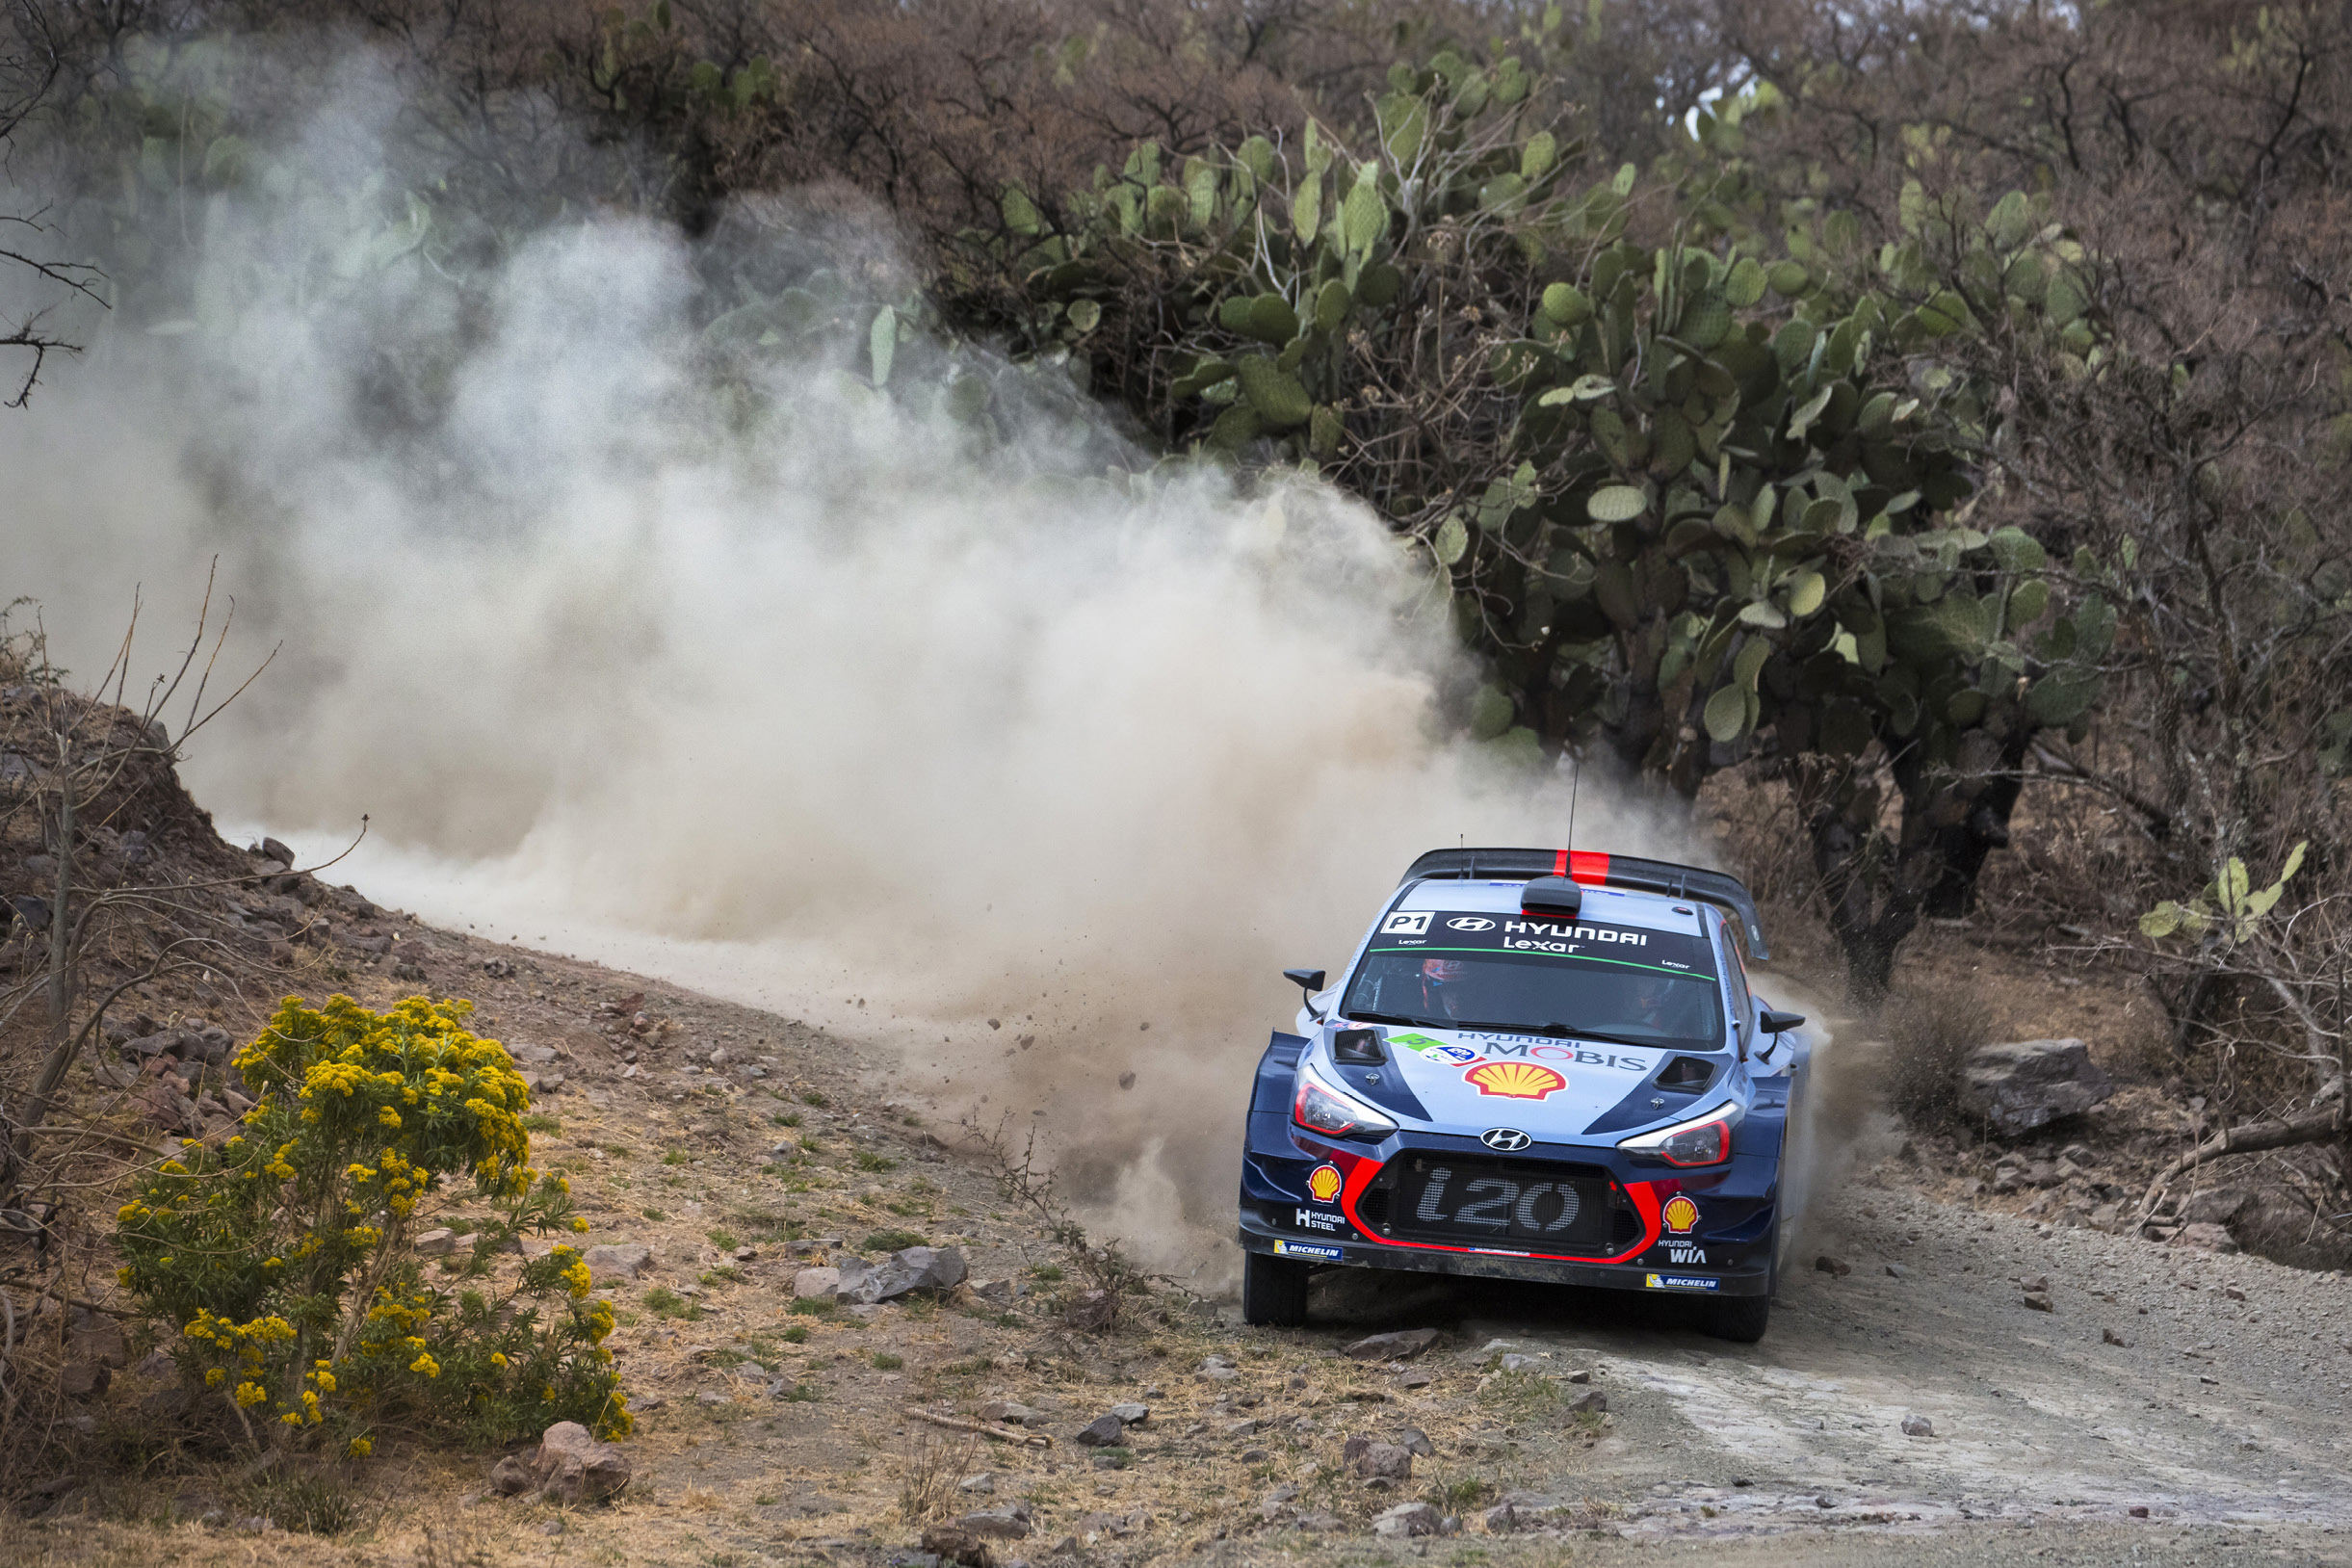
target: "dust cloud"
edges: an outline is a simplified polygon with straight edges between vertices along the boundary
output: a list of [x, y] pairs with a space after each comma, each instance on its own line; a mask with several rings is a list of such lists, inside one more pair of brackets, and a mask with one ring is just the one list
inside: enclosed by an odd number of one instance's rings
[[[1075, 1194], [1159, 1267], [1223, 1272], [1249, 1063], [1297, 1004], [1282, 967], [1337, 967], [1409, 858], [1433, 845], [1562, 841], [1566, 782], [1450, 734], [1444, 696], [1465, 679], [1442, 624], [1443, 591], [1366, 510], [1311, 478], [1244, 482], [1210, 464], [1154, 463], [1063, 377], [907, 332], [881, 391], [865, 342], [818, 338], [714, 368], [710, 253], [655, 225], [611, 217], [542, 226], [469, 275], [427, 246], [349, 270], [353, 192], [384, 180], [371, 111], [329, 110], [278, 154], [289, 196], [215, 198], [189, 276], [151, 293], [197, 301], [187, 321], [126, 302], [0, 431], [7, 593], [38, 597], [70, 666], [100, 667], [139, 587], [150, 629], [183, 626], [213, 557], [239, 615], [228, 662], [283, 644], [270, 672], [194, 749], [191, 785], [224, 821], [269, 827], [311, 855], [374, 823], [351, 879], [427, 917], [637, 966], [837, 1028], [898, 1064], [881, 1085], [910, 1104], [1040, 1126]], [[822, 220], [791, 199], [739, 217], [730, 244], [897, 288], [907, 275], [875, 223], [842, 220], [837, 196]], [[1577, 819], [1580, 844], [1689, 859], [1676, 823], [1614, 802], [1588, 777]]]

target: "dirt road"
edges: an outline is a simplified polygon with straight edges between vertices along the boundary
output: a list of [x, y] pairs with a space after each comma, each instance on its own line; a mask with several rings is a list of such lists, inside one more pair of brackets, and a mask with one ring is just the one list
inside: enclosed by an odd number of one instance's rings
[[[1654, 1298], [1346, 1272], [1318, 1281], [1308, 1330], [1247, 1329], [1232, 1305], [1163, 1293], [1108, 1337], [1063, 1326], [1064, 1269], [936, 1112], [891, 1100], [890, 1061], [800, 1023], [619, 973], [412, 928], [402, 951], [443, 990], [462, 981], [550, 1086], [537, 1155], [569, 1176], [598, 1242], [646, 1242], [658, 1260], [642, 1278], [598, 1281], [624, 1326], [612, 1340], [642, 1418], [630, 1447], [638, 1477], [614, 1505], [579, 1511], [486, 1495], [491, 1455], [422, 1447], [386, 1453], [356, 1477], [366, 1527], [333, 1537], [240, 1530], [241, 1464], [188, 1448], [155, 1460], [134, 1484], [99, 1479], [0, 1546], [6, 1562], [147, 1564], [647, 1562], [889, 1564], [909, 1561], [925, 1521], [1020, 1503], [1029, 1533], [994, 1544], [997, 1563], [1059, 1568], [1173, 1562], [1649, 1563], [1686, 1551], [1730, 1564], [2352, 1561], [2352, 1491], [2342, 1422], [2352, 1372], [2345, 1281], [1935, 1202], [1892, 1163], [1826, 1181], [1766, 1339], [1751, 1347], [1704, 1339]], [[899, 1231], [960, 1249], [993, 1293], [813, 1314], [794, 1309], [795, 1271], [814, 1262], [904, 1244]], [[995, 1399], [1025, 1403], [1053, 1446], [1012, 1449], [954, 1437], [912, 1412], [969, 1419]], [[1428, 1440], [1410, 1477], [1382, 1487], [1344, 1473], [1343, 1443], [1412, 1427]], [[1384, 1365], [1336, 1353], [1368, 1332], [1420, 1326], [1444, 1332], [1418, 1360]], [[1453, 1533], [1395, 1540], [1372, 1531], [1382, 1511], [1425, 1499], [1456, 1522]], [[1082, 1426], [1125, 1402], [1149, 1406], [1111, 1456], [1075, 1443]], [[1515, 1532], [1490, 1528], [1488, 1512], [1516, 1494], [1560, 1504]], [[119, 1376], [102, 1419], [136, 1424], [145, 1382]], [[910, 1484], [945, 1466], [954, 1484], [910, 1520]], [[610, 1004], [621, 996], [660, 1024], [633, 1033]], [[2050, 1312], [2028, 1307], [2022, 1283], [2045, 1276]]]
[[[1344, 1279], [1322, 1303], [1324, 1322], [1362, 1331], [1420, 1322], [1448, 1324], [1474, 1357], [1499, 1346], [1583, 1370], [1609, 1392], [1615, 1430], [1588, 1458], [1566, 1458], [1530, 1432], [1516, 1482], [1531, 1491], [1613, 1494], [1626, 1512], [1607, 1530], [1626, 1542], [1710, 1541], [1717, 1560], [1807, 1560], [1842, 1536], [1934, 1537], [1943, 1561], [2000, 1561], [2059, 1540], [2115, 1561], [2216, 1561], [2225, 1550], [2258, 1551], [2264, 1560], [2352, 1561], [2352, 1492], [2343, 1418], [2352, 1377], [2346, 1283], [2241, 1257], [2219, 1258], [2081, 1230], [2054, 1230], [1927, 1200], [1863, 1176], [1822, 1198], [1822, 1249], [1851, 1271], [1800, 1270], [1783, 1284], [1771, 1334], [1758, 1346], [1722, 1346], [1656, 1317], [1656, 1302], [1542, 1292]], [[2044, 1276], [2052, 1311], [2030, 1308], [2019, 1282]], [[1896, 1549], [1852, 1542], [1856, 1561], [1882, 1560]], [[1933, 1437], [1904, 1435], [1913, 1415], [1931, 1423]]]

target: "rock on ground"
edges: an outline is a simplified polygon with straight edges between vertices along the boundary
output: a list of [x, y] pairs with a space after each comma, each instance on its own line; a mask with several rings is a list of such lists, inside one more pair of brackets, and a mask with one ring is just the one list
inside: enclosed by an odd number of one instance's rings
[[1412, 1453], [1406, 1448], [1363, 1434], [1348, 1437], [1343, 1449], [1342, 1463], [1348, 1473], [1364, 1479], [1378, 1477], [1398, 1481], [1409, 1479], [1412, 1474]]
[[1355, 1359], [1375, 1361], [1410, 1359], [1429, 1349], [1440, 1337], [1437, 1329], [1424, 1328], [1415, 1330], [1381, 1333], [1358, 1340], [1345, 1347], [1343, 1354]]
[[591, 1275], [598, 1278], [613, 1276], [633, 1279], [653, 1261], [652, 1249], [645, 1244], [633, 1242], [614, 1242], [596, 1246], [588, 1250], [584, 1258]]
[[1968, 1109], [1989, 1121], [1999, 1133], [2016, 1137], [2063, 1116], [2087, 1112], [2113, 1093], [2113, 1081], [2090, 1060], [2085, 1042], [2077, 1037], [1999, 1043], [1980, 1047], [1971, 1055], [1962, 1074], [1961, 1099]]
[[1443, 1519], [1432, 1505], [1421, 1501], [1397, 1504], [1377, 1515], [1373, 1523], [1374, 1535], [1390, 1538], [1427, 1536], [1437, 1534]]
[[531, 1455], [509, 1455], [493, 1469], [492, 1484], [499, 1493], [511, 1496], [534, 1490], [551, 1501], [571, 1504], [598, 1501], [617, 1493], [628, 1484], [633, 1471], [629, 1460], [616, 1446], [598, 1441], [581, 1423], [563, 1422], [546, 1428], [539, 1446]]

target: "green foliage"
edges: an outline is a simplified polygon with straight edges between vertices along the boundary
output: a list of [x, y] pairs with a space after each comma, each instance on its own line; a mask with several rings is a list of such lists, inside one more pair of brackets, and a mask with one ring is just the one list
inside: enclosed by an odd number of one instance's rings
[[862, 1251], [893, 1252], [925, 1244], [924, 1239], [918, 1234], [903, 1230], [891, 1229], [876, 1231], [868, 1235], [860, 1245]]
[[2202, 936], [2211, 933], [2230, 945], [2241, 945], [2252, 939], [2264, 920], [2279, 903], [2287, 884], [2302, 867], [2309, 841], [2297, 843], [2289, 852], [2276, 880], [2266, 887], [2255, 888], [2243, 859], [2234, 856], [2225, 862], [2218, 876], [2199, 895], [2184, 903], [2166, 900], [2140, 917], [2141, 932], [2154, 941], [2179, 934]]
[[[1766, 737], [1781, 754], [1852, 759], [1875, 742], [1948, 769], [1973, 730], [2078, 726], [2097, 701], [2114, 610], [2096, 594], [2073, 599], [2028, 536], [1968, 527], [1978, 454], [1996, 434], [1990, 398], [1946, 353], [1954, 341], [1993, 329], [2036, 336], [2086, 375], [2102, 363], [2082, 255], [2038, 198], [2012, 192], [1985, 213], [1907, 192], [1903, 233], [1870, 249], [1852, 216], [1773, 198], [1741, 161], [1742, 137], [1783, 106], [1767, 88], [1704, 116], [1699, 136], [1644, 181], [1630, 164], [1580, 186], [1583, 150], [1542, 120], [1527, 87], [1567, 45], [1540, 29], [1520, 54], [1476, 61], [1451, 48], [1393, 74], [1376, 144], [1345, 148], [1312, 121], [1291, 160], [1261, 141], [1175, 173], [1148, 144], [1022, 238], [1033, 284], [1049, 300], [1102, 294], [1122, 277], [1150, 274], [1172, 328], [1155, 353], [1167, 423], [1212, 447], [1323, 466], [1424, 540], [1457, 594], [1459, 623], [1497, 671], [1467, 716], [1474, 738], [1603, 732], [1624, 757], [1686, 790]], [[1452, 471], [1485, 472], [1446, 491], [1378, 457], [1405, 439], [1363, 411], [1423, 398], [1416, 375], [1490, 412], [1447, 447]], [[1477, 352], [1446, 364], [1434, 315], [1452, 302], [1476, 304]], [[1182, 177], [1188, 195], [1171, 225], [1155, 225], [1153, 194]], [[1670, 238], [1635, 241], [1636, 216]]]
[[[502, 1265], [523, 1235], [583, 1230], [562, 1179], [532, 1169], [522, 1119], [529, 1093], [503, 1047], [464, 1030], [470, 1005], [410, 999], [379, 1015], [339, 995], [317, 1010], [290, 998], [235, 1064], [261, 1097], [239, 1133], [217, 1151], [192, 1140], [144, 1177], [117, 1218], [121, 1282], [145, 1312], [166, 1320], [183, 1377], [225, 1401], [256, 1446], [334, 1439], [353, 1454], [369, 1452], [376, 1426], [393, 1421], [449, 1427], [491, 1443], [573, 1419], [609, 1433], [626, 1432], [630, 1419], [603, 1341], [614, 1325], [610, 1306], [588, 1300], [590, 1280], [577, 1249], [562, 1243], [541, 1257]], [[431, 1283], [407, 1243], [418, 1222], [460, 1178], [494, 1213], [470, 1230], [465, 1284], [453, 1290]]]

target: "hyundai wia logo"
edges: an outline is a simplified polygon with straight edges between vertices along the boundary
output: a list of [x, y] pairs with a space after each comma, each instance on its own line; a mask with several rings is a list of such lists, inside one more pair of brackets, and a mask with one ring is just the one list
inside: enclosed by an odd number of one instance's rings
[[1480, 1141], [1492, 1149], [1503, 1152], [1513, 1152], [1525, 1149], [1532, 1142], [1530, 1136], [1517, 1129], [1507, 1128], [1494, 1128], [1480, 1135]]

